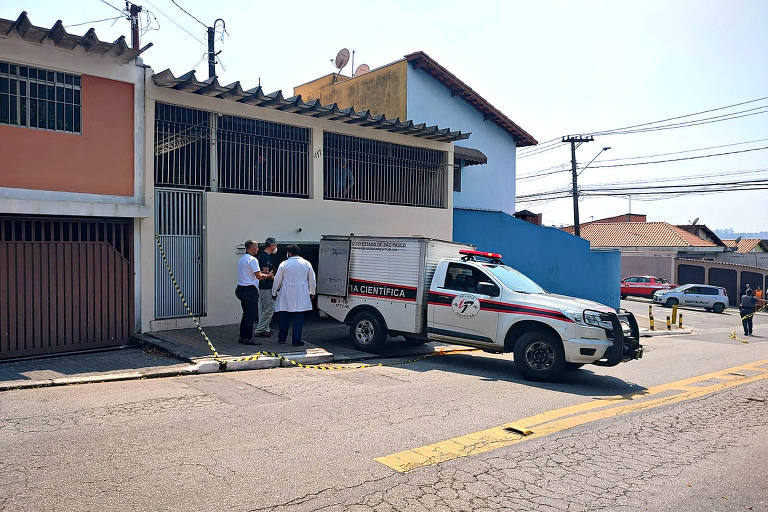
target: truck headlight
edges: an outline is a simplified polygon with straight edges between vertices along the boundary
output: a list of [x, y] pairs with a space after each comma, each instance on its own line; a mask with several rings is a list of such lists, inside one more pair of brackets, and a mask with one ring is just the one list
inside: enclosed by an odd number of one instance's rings
[[584, 322], [588, 325], [595, 327], [599, 327], [605, 329], [613, 329], [613, 325], [611, 321], [605, 318], [601, 312], [593, 310], [584, 310], [583, 314]]

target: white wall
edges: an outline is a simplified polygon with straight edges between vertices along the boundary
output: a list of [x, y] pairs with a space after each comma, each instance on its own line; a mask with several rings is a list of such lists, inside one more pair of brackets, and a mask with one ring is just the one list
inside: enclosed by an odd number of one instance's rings
[[[394, 236], [421, 235], [448, 240], [452, 239], [453, 211], [451, 190], [453, 146], [449, 144], [295, 114], [157, 87], [148, 79], [146, 109], [147, 121], [146, 140], [145, 197], [148, 205], [153, 206], [153, 152], [154, 102], [158, 101], [216, 112], [308, 127], [312, 130], [310, 156], [322, 148], [323, 130], [407, 145], [425, 147], [448, 152], [446, 208], [425, 208], [323, 200], [323, 154], [312, 158], [310, 181], [310, 199], [303, 199], [210, 192], [205, 194], [205, 250], [204, 259], [207, 315], [201, 318], [202, 325], [219, 325], [240, 322], [240, 306], [234, 295], [236, 280], [237, 247], [247, 239], [263, 240], [272, 235], [282, 242], [319, 242], [323, 234], [344, 234]], [[143, 269], [142, 286], [141, 329], [147, 331], [193, 326], [190, 318], [154, 321], [154, 275], [155, 255], [153, 218], [141, 221], [142, 254], [141, 265]]]

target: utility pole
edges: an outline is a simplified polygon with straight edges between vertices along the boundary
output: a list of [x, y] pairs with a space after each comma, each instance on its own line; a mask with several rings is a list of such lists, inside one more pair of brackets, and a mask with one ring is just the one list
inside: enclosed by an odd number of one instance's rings
[[567, 142], [571, 143], [572, 166], [572, 190], [574, 219], [574, 233], [576, 236], [580, 236], [580, 223], [579, 218], [578, 195], [577, 177], [576, 146], [577, 142], [580, 145], [585, 142], [590, 142], [594, 140], [592, 136], [565, 136], [561, 139], [563, 143]]
[[138, 18], [139, 14], [142, 10], [142, 6], [137, 5], [132, 3], [127, 2], [129, 11], [131, 26], [131, 37], [132, 49], [139, 50], [139, 20]]
[[215, 30], [216, 24], [220, 21], [222, 24], [222, 30], [226, 33], [225, 23], [223, 19], [219, 18], [214, 21], [213, 26], [207, 27], [208, 57], [208, 69], [209, 79], [216, 77], [216, 72], [215, 68], [216, 60], [216, 56], [221, 52], [215, 52]]

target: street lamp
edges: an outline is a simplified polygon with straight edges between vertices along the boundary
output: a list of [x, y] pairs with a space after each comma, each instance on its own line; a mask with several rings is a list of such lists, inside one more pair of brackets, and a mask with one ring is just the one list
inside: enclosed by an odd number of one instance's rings
[[577, 175], [579, 175], [590, 165], [604, 152], [611, 149], [611, 147], [603, 147], [600, 152], [593, 157], [593, 159], [584, 167], [581, 170]]

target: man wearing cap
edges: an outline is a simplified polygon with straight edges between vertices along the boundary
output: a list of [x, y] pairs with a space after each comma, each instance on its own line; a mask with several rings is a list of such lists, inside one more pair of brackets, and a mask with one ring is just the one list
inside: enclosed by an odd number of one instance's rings
[[[270, 328], [270, 324], [274, 313], [274, 301], [272, 297], [273, 278], [261, 280], [259, 283], [259, 320], [255, 330], [255, 336], [266, 338], [271, 337], [272, 333]], [[266, 238], [263, 252], [259, 253], [258, 259], [261, 269], [267, 272], [274, 272], [275, 266], [272, 257], [276, 252], [278, 248], [277, 240], [273, 237]]]

